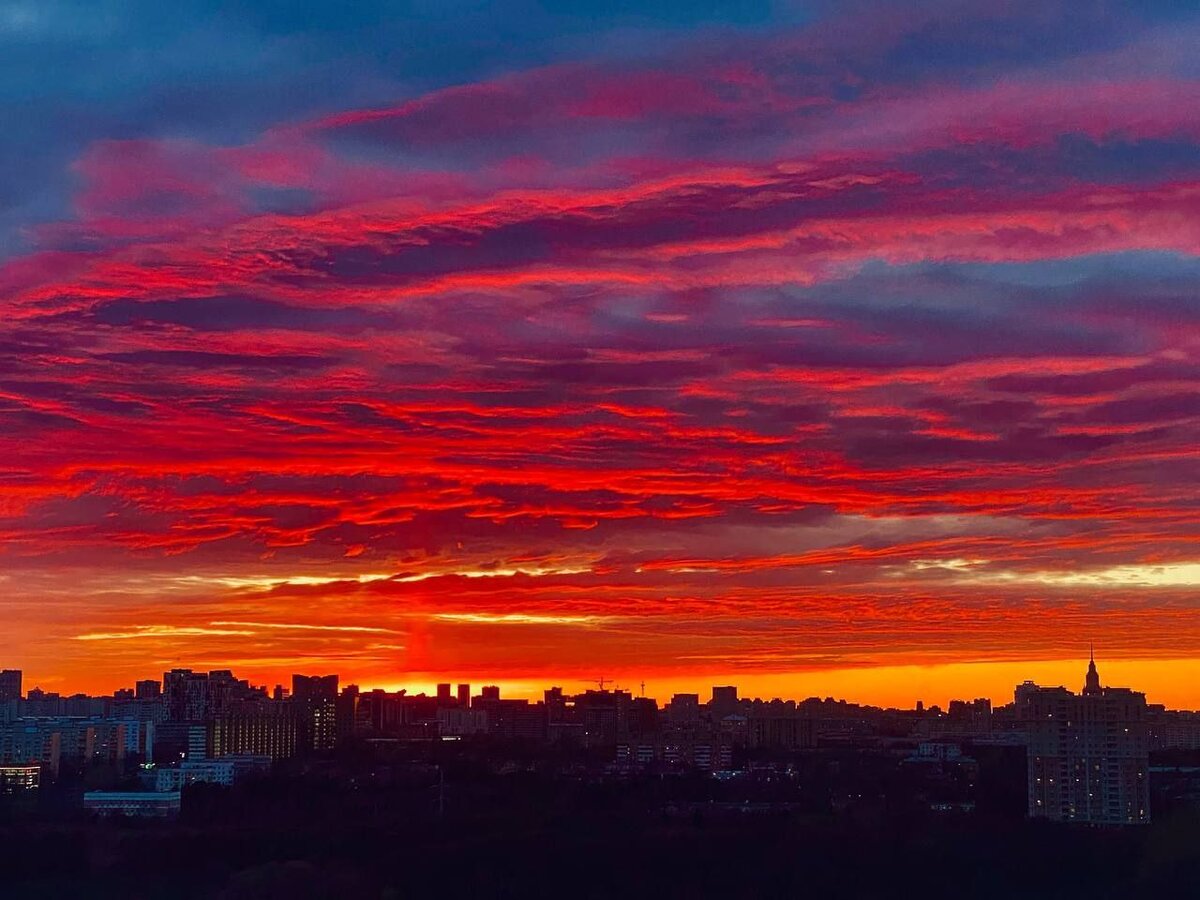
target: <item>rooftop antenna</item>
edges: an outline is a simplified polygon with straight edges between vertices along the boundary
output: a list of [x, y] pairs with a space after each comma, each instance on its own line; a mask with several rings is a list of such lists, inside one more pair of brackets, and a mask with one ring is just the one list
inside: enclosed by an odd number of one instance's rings
[[611, 680], [602, 677], [597, 680], [596, 682], [602, 692], [605, 688], [605, 684], [612, 684]]
[[643, 697], [645, 696], [645, 682], [643, 679], [640, 683], [640, 696]]

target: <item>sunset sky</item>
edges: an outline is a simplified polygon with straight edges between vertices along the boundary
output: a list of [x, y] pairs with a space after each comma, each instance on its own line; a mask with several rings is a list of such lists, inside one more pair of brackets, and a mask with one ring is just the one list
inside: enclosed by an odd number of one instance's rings
[[1104, 678], [1176, 705], [1200, 707], [1200, 18], [1193, 3], [597, 2], [236, 3], [0, 0], [0, 667], [24, 668], [27, 687], [104, 693], [175, 666], [229, 668], [259, 684], [327, 670], [364, 686], [424, 688], [439, 680], [501, 683], [512, 694], [608, 678], [656, 697], [734, 680], [745, 693], [903, 704], [985, 694], [1003, 702], [1023, 677], [1079, 688], [1091, 640]]

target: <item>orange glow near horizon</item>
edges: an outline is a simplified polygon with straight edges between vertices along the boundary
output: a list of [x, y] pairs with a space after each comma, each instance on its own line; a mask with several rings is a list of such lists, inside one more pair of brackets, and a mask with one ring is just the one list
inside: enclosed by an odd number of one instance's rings
[[[810, 697], [828, 698], [866, 705], [907, 709], [919, 701], [945, 709], [950, 699], [989, 698], [997, 706], [1011, 702], [1014, 686], [1028, 679], [1044, 686], [1063, 686], [1077, 692], [1082, 685], [1087, 659], [1066, 659], [880, 666], [787, 672], [638, 673], [631, 671], [605, 674], [605, 687], [641, 695], [643, 680], [646, 695], [665, 705], [674, 693], [696, 693], [706, 702], [714, 685], [735, 685], [745, 698], [801, 700]], [[1176, 709], [1200, 709], [1200, 659], [1103, 659], [1097, 660], [1104, 685], [1126, 687], [1146, 693], [1148, 701]], [[360, 688], [434, 694], [438, 682], [469, 683], [475, 695], [485, 683], [499, 686], [504, 697], [539, 701], [545, 689], [561, 685], [569, 695], [597, 688], [597, 680], [578, 673], [564, 677], [531, 675], [517, 680], [446, 673], [416, 673], [392, 680], [355, 679], [353, 671], [341, 671], [341, 686], [357, 683]], [[37, 672], [26, 672], [26, 686], [71, 693], [109, 694], [117, 687], [132, 687], [132, 679], [114, 681], [110, 677], [39, 678]], [[234, 673], [256, 684], [289, 686], [294, 667], [269, 669], [235, 668]], [[331, 674], [337, 669], [302, 665], [303, 674]], [[162, 672], [147, 671], [137, 677], [159, 678]]]
[[[743, 698], [803, 700], [810, 697], [831, 698], [864, 705], [909, 709], [920, 699], [927, 708], [936, 704], [946, 709], [950, 699], [988, 698], [997, 706], [1012, 702], [1014, 687], [1027, 679], [1044, 686], [1064, 686], [1076, 693], [1081, 689], [1087, 660], [1072, 659], [892, 666], [785, 673], [724, 673], [645, 676], [645, 694], [664, 706], [674, 693], [697, 693], [703, 703], [710, 698], [712, 686], [735, 685]], [[1104, 685], [1133, 688], [1146, 694], [1149, 703], [1160, 703], [1175, 709], [1200, 709], [1200, 659], [1130, 659], [1098, 661]], [[482, 684], [497, 684], [504, 696], [540, 701], [544, 689], [557, 684], [571, 694], [597, 688], [596, 680], [537, 681], [533, 679], [514, 682], [426, 677], [418, 680], [374, 685], [389, 690], [407, 689], [409, 693], [434, 693], [438, 681], [469, 682], [475, 695]], [[639, 696], [643, 677], [628, 673], [605, 680], [606, 689], [618, 688]]]

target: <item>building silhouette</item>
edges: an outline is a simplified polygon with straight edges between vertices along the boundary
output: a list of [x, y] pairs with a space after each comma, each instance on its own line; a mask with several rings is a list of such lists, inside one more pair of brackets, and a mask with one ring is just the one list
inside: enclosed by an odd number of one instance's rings
[[337, 741], [337, 720], [338, 678], [336, 674], [321, 676], [309, 676], [294, 674], [292, 678], [291, 702], [295, 710], [296, 722], [296, 747], [298, 752], [320, 751], [332, 749]]
[[0, 671], [0, 702], [22, 699], [22, 671], [17, 669], [5, 669]]
[[1078, 695], [1062, 687], [1040, 687], [1026, 683], [1016, 690], [1016, 702], [1028, 736], [1028, 813], [1031, 818], [1104, 825], [1143, 824], [1150, 822], [1148, 714], [1145, 695], [1126, 688], [1102, 687], [1093, 656], [1090, 660], [1083, 691]]
[[297, 750], [298, 717], [294, 713], [289, 703], [272, 701], [261, 696], [233, 701], [211, 721], [206, 735], [212, 756], [249, 755], [278, 759], [290, 758]]

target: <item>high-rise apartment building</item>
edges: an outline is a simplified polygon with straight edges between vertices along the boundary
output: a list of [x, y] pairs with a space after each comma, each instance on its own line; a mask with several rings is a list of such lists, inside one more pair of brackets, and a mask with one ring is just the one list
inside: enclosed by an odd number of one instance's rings
[[712, 691], [712, 699], [710, 703], [710, 712], [715, 721], [719, 721], [738, 712], [739, 708], [738, 691], [737, 686], [713, 686]]
[[207, 673], [198, 673], [188, 669], [173, 669], [163, 675], [162, 689], [165, 696], [168, 710], [168, 719], [173, 722], [201, 722], [208, 716], [209, 700], [209, 681]]
[[1035, 818], [1096, 824], [1142, 824], [1150, 822], [1147, 711], [1145, 695], [1126, 688], [1101, 687], [1094, 659], [1090, 661], [1084, 689], [1079, 695], [1061, 687], [1050, 688], [1022, 685], [1017, 692], [1018, 711], [1028, 732], [1028, 815]]
[[291, 701], [296, 713], [296, 749], [301, 752], [333, 749], [337, 740], [337, 703], [339, 679], [337, 675], [315, 676], [293, 675]]
[[0, 702], [12, 700], [18, 700], [22, 698], [22, 671], [15, 669], [0, 670]]
[[[209, 739], [212, 757], [249, 755], [280, 759], [288, 758], [296, 752], [297, 736], [297, 717], [290, 704], [268, 700], [264, 697], [233, 702], [218, 716], [214, 718], [209, 729]], [[312, 739], [312, 731], [306, 731], [306, 739]]]

